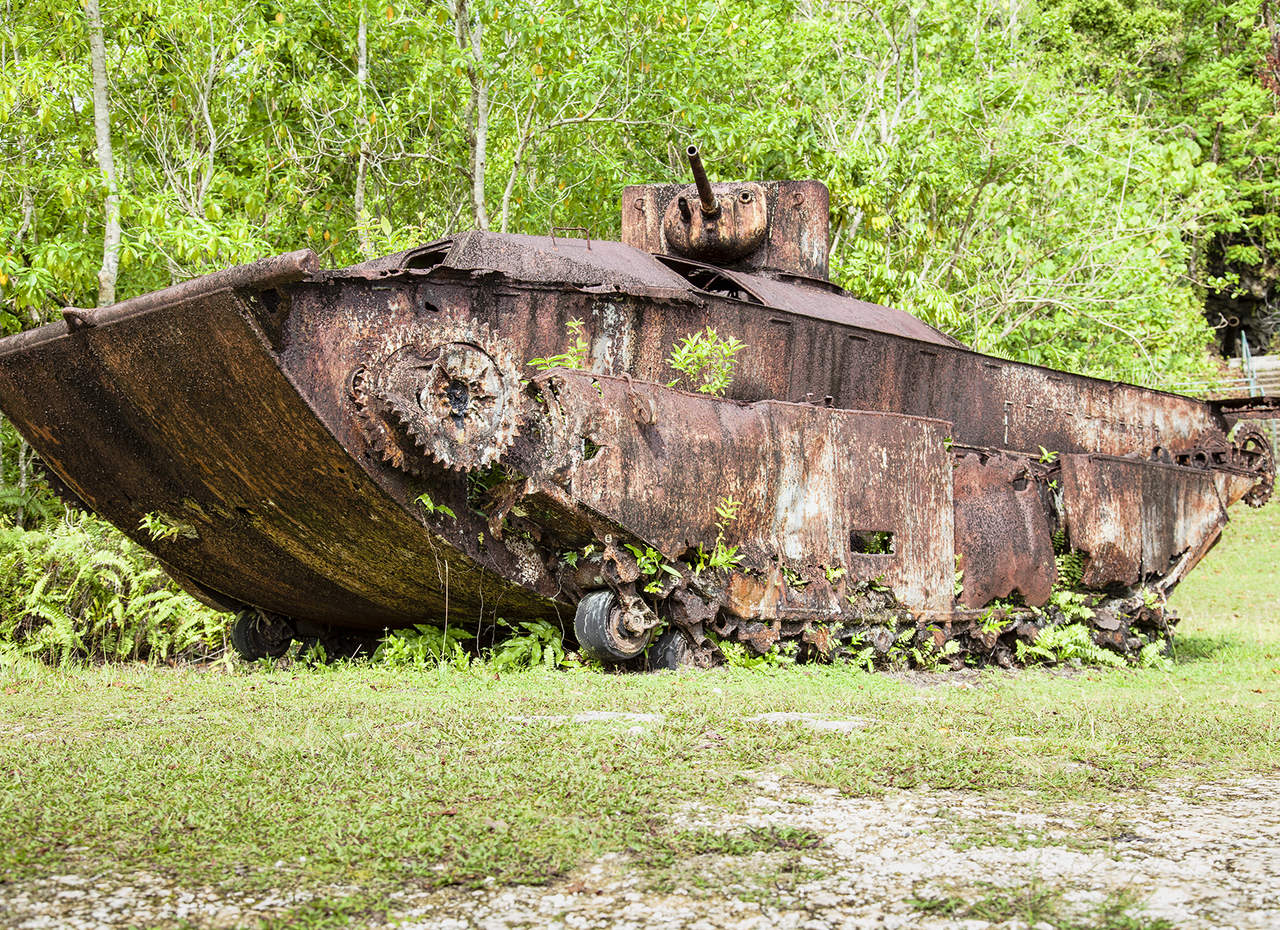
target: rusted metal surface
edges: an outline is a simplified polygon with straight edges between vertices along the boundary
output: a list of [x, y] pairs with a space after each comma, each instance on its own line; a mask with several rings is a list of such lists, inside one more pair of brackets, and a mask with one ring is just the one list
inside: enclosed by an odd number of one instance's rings
[[1171, 588], [1207, 552], [1225, 524], [1225, 509], [1219, 489], [1219, 478], [1213, 471], [1103, 456], [1066, 455], [1062, 460], [1062, 485], [1066, 527], [1072, 548], [1087, 554], [1083, 583], [1090, 589], [1113, 585], [1133, 586], [1145, 583]]
[[[737, 515], [724, 529], [737, 549], [742, 565], [726, 583], [729, 609], [737, 617], [839, 616], [850, 584], [878, 577], [893, 587], [901, 603], [924, 613], [948, 612], [952, 567], [951, 464], [943, 443], [948, 426], [938, 421], [769, 401], [743, 405], [624, 379], [556, 369], [532, 383], [542, 401], [509, 462], [528, 481], [520, 495], [540, 500], [544, 533], [564, 523], [598, 524], [596, 535], [618, 532], [655, 549], [669, 561], [696, 562], [696, 548], [711, 550], [720, 531], [716, 507], [726, 500], [742, 502]], [[850, 535], [867, 530], [892, 533], [894, 552], [878, 555], [853, 554]]]
[[1056, 577], [1053, 546], [1049, 521], [1048, 489], [1029, 461], [1002, 454], [985, 458], [975, 452], [959, 455], [954, 473], [955, 545], [964, 579], [961, 604], [974, 609], [1017, 592], [1028, 605], [1039, 606], [1047, 602]]
[[303, 249], [216, 272], [117, 303], [109, 307], [90, 309], [64, 308], [64, 322], [51, 324], [0, 339], [0, 355], [17, 353], [73, 331], [123, 321], [132, 316], [231, 290], [244, 290], [262, 293], [306, 279], [319, 270], [319, 259], [311, 249]]
[[721, 210], [718, 200], [712, 192], [712, 188], [697, 146], [692, 145], [687, 148], [686, 153], [697, 191], [701, 211], [704, 215], [713, 216]]
[[[710, 186], [712, 199], [720, 206], [737, 204], [733, 209], [742, 211], [744, 228], [756, 229], [760, 211], [763, 207], [765, 230], [760, 234], [759, 247], [744, 254], [736, 251], [718, 256], [731, 269], [750, 272], [767, 269], [823, 279], [827, 279], [829, 239], [828, 219], [829, 191], [818, 181], [719, 183]], [[685, 244], [698, 238], [679, 231], [691, 222], [701, 223], [704, 213], [694, 208], [688, 221], [679, 214], [679, 201], [682, 197], [697, 208], [700, 200], [695, 186], [679, 184], [628, 186], [622, 195], [622, 242], [644, 253], [670, 253], [668, 233], [677, 233]], [[696, 250], [676, 253], [698, 258]], [[707, 260], [717, 260], [717, 252], [707, 253]], [[749, 194], [753, 200], [743, 203], [742, 194]]]
[[[695, 185], [641, 185], [623, 194], [623, 243], [472, 232], [338, 271], [321, 272], [309, 250], [241, 266], [100, 310], [68, 309], [65, 320], [0, 342], [0, 403], [68, 491], [158, 554], [193, 591], [225, 608], [247, 605], [305, 627], [366, 632], [444, 617], [470, 627], [495, 617], [568, 617], [585, 592], [611, 588], [634, 636], [667, 622], [688, 634], [700, 662], [714, 653], [713, 632], [762, 651], [787, 640], [823, 656], [856, 641], [882, 655], [901, 647], [941, 650], [952, 640], [1005, 664], [1052, 614], [1013, 611], [1001, 628], [987, 608], [997, 598], [1044, 606], [1055, 583], [1054, 532], [1086, 557], [1083, 585], [1098, 592], [1095, 638], [1129, 653], [1168, 627], [1139, 589], [1170, 590], [1213, 544], [1234, 502], [1265, 503], [1275, 476], [1272, 454], [1241, 421], [1274, 410], [1275, 398], [1211, 403], [982, 356], [906, 313], [856, 300], [826, 281], [827, 191], [819, 182], [711, 183], [695, 169]], [[708, 326], [743, 343], [724, 399], [673, 389], [672, 347]], [[536, 371], [529, 360], [566, 354], [572, 322], [584, 339], [583, 370]], [[151, 540], [137, 528], [148, 513], [183, 527], [173, 540]], [[708, 564], [718, 541], [734, 557]], [[952, 589], [958, 554], [964, 591]], [[731, 520], [716, 509], [736, 501]]]
[[[468, 562], [410, 510], [388, 496], [327, 432], [278, 367], [242, 301], [223, 287], [151, 311], [131, 314], [74, 334], [50, 332], [20, 352], [0, 352], [0, 392], [6, 413], [31, 436], [47, 466], [89, 506], [189, 578], [226, 599], [315, 622], [372, 630], [441, 616], [446, 604], [446, 574], [458, 615], [483, 600], [513, 615], [546, 613], [536, 577], [525, 587]], [[184, 529], [173, 539], [160, 544], [139, 531], [139, 519], [151, 512]], [[543, 579], [542, 594], [552, 593], [549, 580]]]

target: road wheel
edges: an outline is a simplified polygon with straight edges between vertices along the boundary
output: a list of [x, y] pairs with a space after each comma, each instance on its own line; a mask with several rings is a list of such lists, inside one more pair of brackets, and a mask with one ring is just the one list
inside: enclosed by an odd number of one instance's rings
[[655, 641], [647, 653], [650, 670], [675, 670], [679, 668], [694, 665], [694, 652], [692, 643], [684, 632], [673, 626], [664, 631]]
[[293, 638], [293, 631], [290, 625], [284, 618], [262, 612], [250, 607], [237, 613], [230, 630], [231, 643], [237, 653], [247, 661], [255, 661], [262, 658], [278, 658], [288, 650]]
[[623, 626], [623, 613], [613, 592], [606, 589], [588, 593], [578, 604], [574, 622], [575, 634], [581, 650], [587, 657], [606, 663], [615, 664], [627, 661], [641, 654], [650, 641], [651, 631], [636, 634]]

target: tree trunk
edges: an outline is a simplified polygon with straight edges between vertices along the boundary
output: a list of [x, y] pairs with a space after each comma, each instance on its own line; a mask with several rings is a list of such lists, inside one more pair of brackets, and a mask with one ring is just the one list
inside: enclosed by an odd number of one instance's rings
[[368, 117], [365, 111], [365, 92], [368, 74], [367, 45], [367, 0], [360, 0], [357, 39], [357, 67], [358, 111], [356, 115], [356, 126], [358, 142], [360, 148], [355, 182], [354, 201], [359, 251], [364, 259], [374, 258], [374, 250], [369, 236], [369, 217], [366, 211], [366, 192], [368, 149]]
[[470, 94], [465, 113], [465, 129], [469, 151], [472, 211], [476, 228], [486, 230], [490, 227], [485, 201], [485, 179], [487, 156], [488, 109], [489, 105], [487, 79], [480, 68], [483, 58], [483, 25], [478, 15], [473, 22], [466, 0], [454, 0], [452, 5], [456, 42], [465, 56], [470, 52], [465, 69], [470, 86]]
[[93, 92], [94, 120], [97, 160], [105, 182], [103, 256], [98, 278], [99, 287], [98, 306], [114, 304], [119, 258], [121, 232], [120, 223], [120, 202], [112, 152], [103, 27], [98, 0], [86, 0], [86, 12], [89, 28]]

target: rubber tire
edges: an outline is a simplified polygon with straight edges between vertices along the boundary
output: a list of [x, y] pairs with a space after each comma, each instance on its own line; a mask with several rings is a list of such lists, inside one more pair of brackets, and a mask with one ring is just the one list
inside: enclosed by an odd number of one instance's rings
[[694, 663], [693, 647], [688, 638], [682, 631], [674, 627], [668, 627], [654, 642], [648, 653], [649, 668], [654, 671], [669, 670], [673, 671], [683, 667], [691, 667]]
[[574, 626], [576, 638], [583, 654], [592, 659], [609, 664], [623, 663], [640, 655], [646, 648], [651, 638], [651, 632], [638, 637], [621, 628], [616, 596], [611, 590], [605, 589], [588, 593], [580, 600], [575, 613]]
[[[231, 625], [230, 634], [231, 643], [236, 652], [244, 659], [251, 662], [264, 658], [277, 658], [285, 654], [292, 642], [292, 632], [283, 620], [269, 618], [253, 608], [239, 611]], [[272, 629], [269, 633], [264, 626], [274, 627], [278, 626], [284, 629]]]

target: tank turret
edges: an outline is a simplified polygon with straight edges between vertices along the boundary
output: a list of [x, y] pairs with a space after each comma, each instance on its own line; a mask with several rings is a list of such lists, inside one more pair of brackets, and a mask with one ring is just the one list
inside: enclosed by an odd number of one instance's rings
[[622, 205], [623, 242], [643, 250], [744, 271], [798, 275], [826, 280], [829, 242], [829, 191], [820, 181], [710, 182], [697, 145], [686, 149], [694, 184], [638, 185], [625, 187]]

